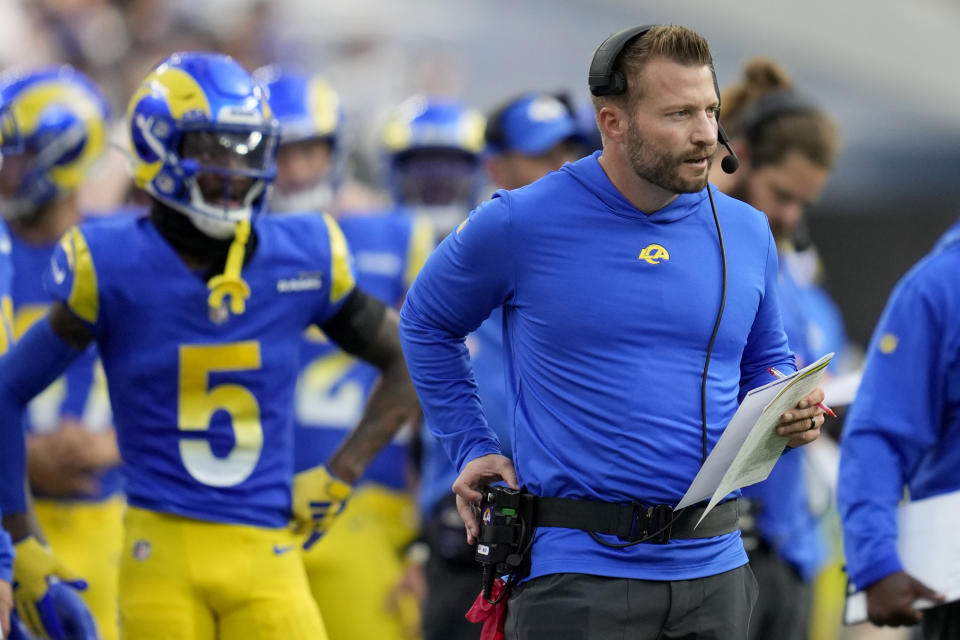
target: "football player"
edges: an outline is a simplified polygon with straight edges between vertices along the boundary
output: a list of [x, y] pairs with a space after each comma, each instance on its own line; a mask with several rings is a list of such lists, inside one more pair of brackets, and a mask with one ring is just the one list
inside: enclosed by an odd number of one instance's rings
[[[438, 442], [427, 430], [422, 430], [423, 457], [420, 506], [425, 519], [424, 536], [430, 552], [425, 568], [427, 586], [431, 596], [425, 612], [425, 640], [467, 640], [478, 637], [478, 628], [463, 617], [479, 592], [479, 570], [474, 558], [474, 548], [464, 542], [454, 499], [449, 489], [457, 477], [457, 471]], [[529, 92], [506, 101], [492, 110], [487, 118], [484, 135], [484, 168], [489, 182], [496, 188], [513, 189], [522, 187], [576, 158], [577, 146], [586, 144], [570, 107], [555, 95], [542, 92]], [[498, 308], [467, 341], [485, 415], [505, 447], [509, 448], [512, 438], [508, 428], [503, 359], [502, 314]]]
[[[419, 620], [416, 601], [405, 597], [390, 607], [387, 600], [402, 573], [404, 549], [416, 534], [416, 509], [408, 485], [408, 435], [404, 432], [398, 436], [372, 461], [345, 510], [319, 544], [305, 552], [306, 571], [330, 638], [355, 638], [402, 639], [418, 634]], [[289, 69], [268, 67], [255, 74], [265, 81], [271, 107], [280, 124], [276, 187], [271, 197], [270, 210], [274, 215], [304, 212], [320, 215], [332, 205], [343, 179], [343, 113], [338, 96], [321, 78]], [[327, 339], [323, 333], [313, 328], [305, 333], [301, 350], [301, 369], [296, 398], [295, 470], [309, 469], [325, 460], [359, 420], [364, 405], [379, 377], [378, 369], [348, 354]], [[334, 212], [355, 257], [357, 285], [389, 306], [398, 307], [417, 272], [434, 246], [434, 232], [428, 220], [401, 208], [359, 215]]]
[[[12, 267], [10, 259], [10, 240], [4, 223], [0, 219], [0, 355], [4, 354], [13, 343], [10, 292], [10, 283], [12, 276]], [[13, 558], [13, 548], [11, 540], [6, 531], [0, 528], [0, 637], [6, 637], [10, 629], [10, 617], [13, 607], [12, 580]], [[2, 169], [3, 158], [5, 153], [19, 148], [18, 132], [8, 104], [0, 98], [0, 169]]]
[[[418, 408], [397, 338], [397, 314], [355, 286], [351, 256], [341, 230], [329, 215], [260, 217], [275, 170], [277, 126], [261, 87], [230, 57], [209, 53], [179, 53], [157, 65], [134, 93], [128, 111], [135, 183], [152, 197], [149, 217], [115, 219], [69, 229], [63, 237], [46, 276], [55, 301], [50, 312], [24, 335], [0, 370], [0, 436], [6, 441], [20, 436], [16, 417], [28, 398], [96, 341], [103, 361], [124, 468], [128, 501], [119, 577], [120, 636], [134, 638], [322, 638], [326, 635], [304, 573], [300, 537], [287, 527], [291, 516], [304, 527], [308, 542], [318, 538], [341, 508], [368, 462]], [[292, 488], [292, 411], [301, 333], [315, 324], [343, 348], [377, 366], [382, 374], [357, 426], [326, 462], [300, 474]], [[17, 446], [5, 447], [0, 472], [0, 505], [22, 523], [23, 493], [15, 490], [22, 463]]]
[[[28, 463], [36, 513], [47, 540], [62, 560], [85, 577], [89, 586], [83, 593], [105, 640], [116, 639], [117, 564], [121, 540], [122, 497], [115, 440], [110, 420], [106, 388], [95, 350], [91, 348], [67, 369], [66, 373], [31, 403], [29, 414]], [[45, 314], [52, 298], [43, 288], [42, 277], [64, 231], [80, 221], [76, 191], [106, 147], [108, 109], [105, 97], [88, 77], [68, 66], [6, 75], [0, 81], [0, 93], [18, 122], [23, 151], [10, 155], [0, 174], [0, 213], [9, 225], [13, 268], [12, 291], [14, 334], [18, 337]]]

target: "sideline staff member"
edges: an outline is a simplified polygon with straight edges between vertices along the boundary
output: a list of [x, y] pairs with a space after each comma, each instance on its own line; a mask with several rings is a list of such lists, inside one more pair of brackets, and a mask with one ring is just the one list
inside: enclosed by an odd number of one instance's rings
[[[454, 486], [471, 541], [479, 532], [473, 509], [481, 482], [501, 478], [534, 494], [601, 503], [640, 503], [662, 513], [680, 500], [746, 390], [769, 381], [768, 367], [795, 367], [782, 327], [776, 292], [776, 249], [764, 214], [707, 186], [710, 162], [718, 143], [717, 99], [708, 44], [702, 37], [682, 27], [658, 25], [631, 39], [613, 66], [628, 81], [625, 93], [599, 96], [595, 102], [604, 149], [519, 190], [495, 194], [437, 248], [412, 287], [402, 311], [401, 332], [406, 358], [429, 424], [461, 472]], [[669, 544], [642, 543], [617, 547], [636, 535], [621, 538], [568, 528], [540, 527], [530, 550], [530, 580], [511, 595], [507, 624], [509, 638], [607, 637], [625, 628], [645, 636], [743, 638], [757, 590], [735, 524], [736, 504], [719, 505], [694, 533], [689, 511], [674, 522]], [[503, 305], [508, 397], [517, 472], [486, 424], [477, 396], [463, 340], [493, 309]], [[785, 415], [778, 430], [795, 447], [815, 440], [823, 418], [815, 405], [824, 395], [818, 389]], [[711, 204], [716, 199], [726, 258], [724, 271]], [[700, 391], [708, 351], [712, 351], [703, 406]], [[694, 538], [712, 528], [712, 538]]]
[[868, 616], [873, 624], [899, 626], [922, 622], [923, 638], [928, 640], [960, 638], [960, 601], [919, 612], [912, 605], [917, 598], [944, 599], [904, 571], [896, 549], [897, 533], [896, 507], [906, 486], [913, 501], [960, 490], [960, 377], [960, 259], [960, 222], [956, 223], [941, 239], [933, 251], [910, 270], [896, 286], [874, 332], [858, 396], [846, 418], [841, 448], [838, 495], [848, 573], [857, 589], [866, 589]]
[[[766, 213], [781, 258], [778, 295], [789, 345], [801, 366], [816, 360], [820, 353], [814, 353], [808, 339], [810, 321], [803, 304], [801, 290], [784, 261], [793, 250], [791, 240], [807, 206], [818, 200], [833, 168], [838, 146], [837, 126], [821, 110], [794, 89], [786, 71], [771, 59], [757, 58], [746, 62], [740, 82], [722, 92], [724, 118], [731, 144], [740, 161], [740, 168], [732, 175], [721, 174], [714, 166], [711, 177], [718, 188]], [[752, 533], [754, 545], [746, 545], [760, 592], [750, 623], [751, 640], [775, 637], [781, 640], [806, 640], [809, 633], [814, 578], [826, 552], [817, 532], [817, 517], [811, 512], [804, 470], [806, 451], [783, 456], [766, 481], [743, 488], [743, 497], [750, 500], [756, 526]]]

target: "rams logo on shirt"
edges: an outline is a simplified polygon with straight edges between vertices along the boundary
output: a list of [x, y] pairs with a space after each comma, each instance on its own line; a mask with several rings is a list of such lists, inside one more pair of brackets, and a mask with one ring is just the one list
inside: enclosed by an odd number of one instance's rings
[[898, 338], [895, 334], [889, 333], [885, 333], [879, 341], [878, 346], [879, 351], [884, 354], [891, 354], [896, 350], [898, 343]]
[[643, 248], [638, 257], [638, 259], [653, 265], [659, 264], [662, 261], [670, 259], [669, 253], [662, 245], [656, 244], [651, 244]]

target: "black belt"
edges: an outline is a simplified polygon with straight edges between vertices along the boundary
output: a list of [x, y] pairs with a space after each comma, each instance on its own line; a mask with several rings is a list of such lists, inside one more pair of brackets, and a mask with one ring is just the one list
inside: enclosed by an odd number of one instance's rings
[[614, 535], [629, 541], [644, 540], [653, 543], [665, 543], [672, 539], [696, 539], [714, 537], [730, 533], [738, 529], [739, 503], [737, 499], [730, 500], [715, 506], [697, 527], [696, 525], [705, 510], [703, 506], [691, 507], [676, 511], [669, 505], [646, 506], [639, 503], [622, 504], [552, 497], [537, 497], [534, 508], [534, 525], [538, 527], [555, 527], [579, 529], [596, 533]]

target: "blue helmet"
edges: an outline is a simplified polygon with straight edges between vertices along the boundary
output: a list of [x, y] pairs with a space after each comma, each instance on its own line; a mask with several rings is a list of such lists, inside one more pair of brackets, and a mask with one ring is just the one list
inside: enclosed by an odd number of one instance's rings
[[530, 92], [508, 101], [494, 111], [488, 119], [485, 136], [488, 154], [514, 152], [529, 156], [536, 156], [546, 153], [560, 143], [567, 143], [574, 156], [592, 152], [601, 146], [592, 103], [576, 104], [566, 92], [549, 93], [545, 92]]
[[487, 121], [485, 136], [488, 152], [494, 154], [509, 152], [516, 152], [525, 155], [534, 156], [546, 153], [559, 144], [578, 136], [578, 126], [568, 106], [554, 95], [547, 93], [527, 93], [508, 102], [494, 112]]
[[266, 200], [268, 188], [275, 175], [275, 155], [279, 128], [262, 89], [242, 66], [226, 55], [203, 52], [175, 53], [154, 68], [134, 93], [127, 110], [132, 152], [132, 170], [135, 184], [160, 202], [188, 216], [197, 228], [213, 238], [232, 237], [236, 223], [250, 219], [261, 211]]
[[382, 130], [382, 139], [387, 187], [396, 202], [432, 215], [438, 231], [442, 233], [453, 228], [478, 201], [484, 182], [482, 163], [485, 120], [483, 115], [453, 99], [416, 96], [402, 103], [391, 115]]
[[313, 140], [326, 141], [330, 147], [330, 165], [325, 173], [317, 176], [314, 184], [295, 192], [281, 193], [276, 188], [271, 196], [271, 207], [279, 211], [319, 211], [328, 208], [332, 202], [334, 194], [343, 182], [346, 155], [342, 139], [343, 135], [345, 116], [339, 96], [335, 90], [318, 75], [312, 75], [275, 65], [271, 65], [257, 70], [253, 75], [266, 89], [270, 106], [280, 125], [280, 145]]
[[3, 151], [7, 153], [22, 153], [24, 159], [15, 191], [6, 195], [0, 202], [3, 217], [14, 219], [31, 215], [44, 205], [73, 192], [79, 187], [91, 167], [106, 149], [109, 109], [105, 97], [87, 76], [68, 65], [21, 74], [10, 74], [0, 79], [0, 100], [6, 112], [0, 122]]
[[23, 147], [23, 140], [16, 122], [11, 105], [3, 99], [2, 93], [0, 96], [0, 163], [4, 154], [21, 152]]

